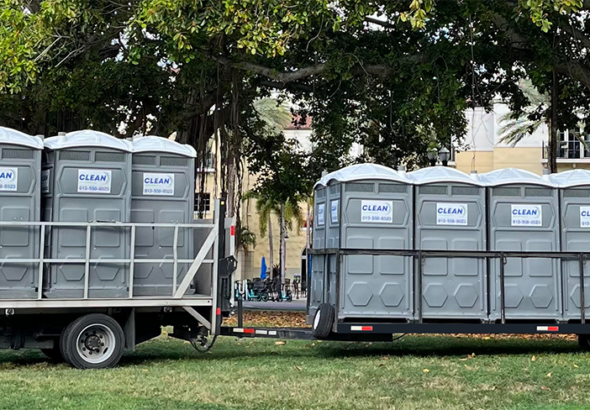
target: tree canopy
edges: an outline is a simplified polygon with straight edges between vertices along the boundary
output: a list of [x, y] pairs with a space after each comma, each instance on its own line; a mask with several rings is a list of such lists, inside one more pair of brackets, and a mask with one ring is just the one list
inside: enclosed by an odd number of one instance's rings
[[[245, 158], [252, 170], [260, 173], [266, 188], [281, 181], [279, 192], [288, 192], [287, 198], [306, 194], [322, 169], [333, 169], [346, 162], [353, 143], [364, 145], [363, 159], [394, 166], [423, 164], [434, 134], [436, 144], [445, 145], [466, 133], [465, 109], [479, 105], [490, 109], [496, 97], [507, 100], [516, 119], [526, 114], [532, 122], [549, 115], [549, 107], [530, 111], [531, 103], [518, 85], [526, 77], [542, 93], [558, 87], [556, 126], [563, 130], [574, 126], [590, 108], [590, 27], [587, 23], [590, 0], [464, 0], [460, 1], [424, 0], [391, 1], [379, 0], [227, 0], [0, 0], [0, 123], [37, 134], [91, 127], [120, 135], [148, 132], [165, 135], [177, 130], [180, 141], [192, 144], [204, 154], [207, 142], [216, 132], [220, 135], [222, 189], [232, 195], [238, 191]], [[314, 152], [308, 155], [264, 123], [253, 102], [278, 93], [280, 99], [291, 98], [302, 121], [312, 116]]]

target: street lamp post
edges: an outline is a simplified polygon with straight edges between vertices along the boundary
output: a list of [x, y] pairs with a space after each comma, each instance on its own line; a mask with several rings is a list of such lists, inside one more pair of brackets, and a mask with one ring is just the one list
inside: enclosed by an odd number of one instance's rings
[[448, 162], [450, 158], [450, 152], [447, 148], [443, 147], [439, 152], [439, 158], [443, 166], [448, 166]]
[[428, 151], [427, 156], [431, 166], [435, 166], [437, 161], [437, 153], [436, 149], [432, 149]]

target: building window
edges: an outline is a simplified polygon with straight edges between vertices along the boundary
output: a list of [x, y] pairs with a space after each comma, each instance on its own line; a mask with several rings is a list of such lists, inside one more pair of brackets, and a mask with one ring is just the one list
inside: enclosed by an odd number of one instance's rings
[[[210, 193], [195, 193], [194, 210], [197, 213], [202, 212], [206, 213], [210, 212], [211, 198], [209, 197], [211, 197]], [[203, 205], [202, 206], [202, 210], [201, 207], [201, 200]]]

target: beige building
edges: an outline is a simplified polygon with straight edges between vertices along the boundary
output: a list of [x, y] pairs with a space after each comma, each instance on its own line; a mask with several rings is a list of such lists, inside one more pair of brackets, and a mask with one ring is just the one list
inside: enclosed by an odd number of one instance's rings
[[[510, 111], [506, 104], [496, 103], [492, 112], [486, 113], [482, 107], [466, 111], [465, 115], [469, 123], [467, 133], [461, 143], [456, 143], [454, 149], [454, 157], [450, 164], [460, 170], [468, 173], [475, 170], [480, 173], [503, 168], [522, 168], [540, 175], [547, 166], [547, 155], [548, 129], [544, 124], [531, 135], [525, 137], [514, 147], [501, 141], [502, 137], [501, 130], [501, 118]], [[579, 168], [590, 169], [590, 152], [583, 143], [570, 132], [561, 132], [558, 144], [557, 160], [558, 170], [561, 171]], [[590, 139], [588, 134], [585, 138]]]

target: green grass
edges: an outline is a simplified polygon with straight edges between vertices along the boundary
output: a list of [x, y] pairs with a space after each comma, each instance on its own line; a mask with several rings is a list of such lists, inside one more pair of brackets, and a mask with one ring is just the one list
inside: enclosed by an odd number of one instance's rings
[[118, 368], [107, 370], [81, 371], [47, 361], [42, 354], [34, 351], [0, 352], [0, 409], [7, 409], [225, 409], [515, 409], [575, 409], [590, 408], [590, 354], [579, 352], [576, 342], [562, 339], [495, 339], [409, 336], [397, 342], [384, 344], [289, 341], [284, 345], [277, 345], [271, 340], [245, 340], [238, 342], [233, 338], [220, 338], [211, 353], [199, 354], [188, 344], [164, 337], [140, 346], [137, 352], [125, 356]]

